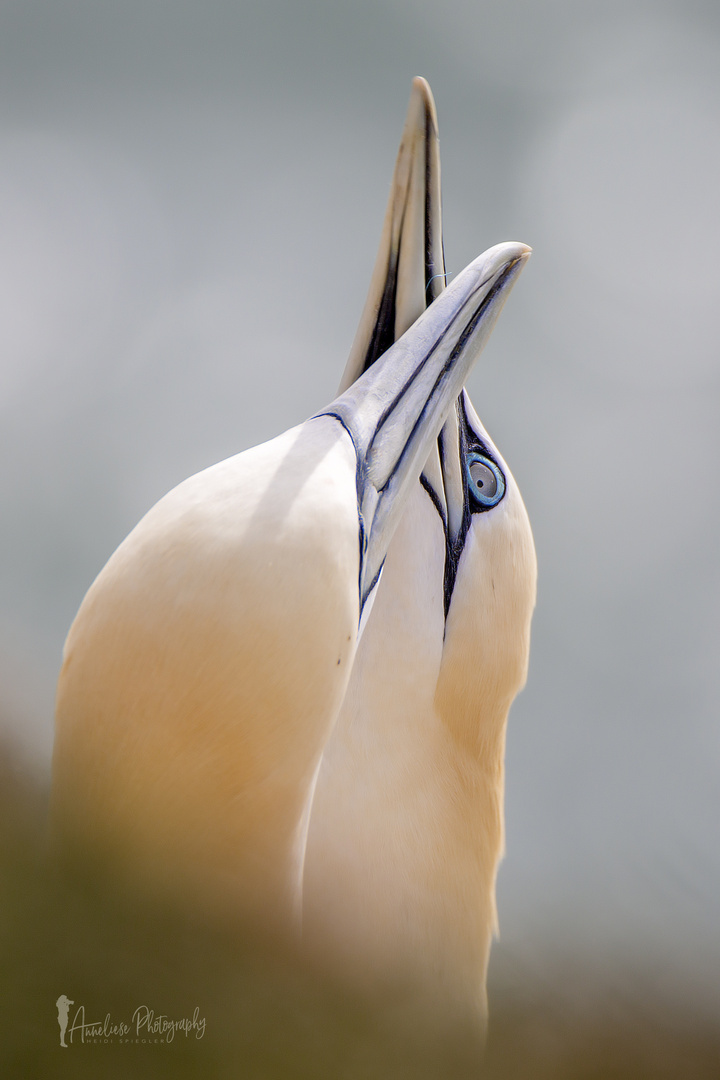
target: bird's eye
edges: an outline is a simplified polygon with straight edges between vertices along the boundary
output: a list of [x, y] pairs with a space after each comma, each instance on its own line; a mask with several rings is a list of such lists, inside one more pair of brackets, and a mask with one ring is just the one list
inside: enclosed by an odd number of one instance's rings
[[474, 500], [484, 509], [493, 507], [499, 503], [505, 494], [505, 481], [502, 473], [496, 464], [488, 458], [476, 452], [469, 452], [466, 458], [466, 470], [469, 490]]

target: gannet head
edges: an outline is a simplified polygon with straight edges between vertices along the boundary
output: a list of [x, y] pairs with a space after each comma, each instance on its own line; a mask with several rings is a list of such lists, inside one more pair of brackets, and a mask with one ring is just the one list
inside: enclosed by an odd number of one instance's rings
[[382, 356], [372, 363], [348, 389], [318, 416], [334, 417], [350, 435], [357, 454], [357, 476], [361, 550], [360, 597], [363, 605], [378, 580], [389, 542], [410, 491], [434, 445], [454, 400], [487, 340], [509, 292], [531, 251], [525, 244], [507, 243], [495, 246], [474, 260]]

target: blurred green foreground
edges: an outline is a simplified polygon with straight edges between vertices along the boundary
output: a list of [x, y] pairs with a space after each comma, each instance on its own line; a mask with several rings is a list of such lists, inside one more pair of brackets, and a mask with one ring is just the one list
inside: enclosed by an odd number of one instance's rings
[[[377, 1002], [358, 1001], [249, 928], [228, 936], [203, 925], [186, 912], [135, 895], [104, 869], [83, 864], [61, 870], [47, 859], [45, 845], [46, 792], [23, 774], [6, 750], [0, 753], [0, 994], [0, 1076], [4, 1078], [174, 1078], [371, 1078], [582, 1078], [720, 1078], [720, 1025], [659, 1007], [645, 991], [635, 994], [636, 1007], [600, 1000], [592, 1010], [569, 1009], [543, 987], [524, 987], [521, 997], [491, 986], [490, 1038], [483, 1062], [474, 1032], [462, 1021], [416, 1013], [400, 989]], [[127, 1024], [125, 1036], [82, 1034], [77, 1016], [84, 1005], [86, 1023]], [[70, 1000], [66, 1049], [61, 1047], [56, 1000], [63, 994]], [[137, 1027], [136, 1009], [146, 1007], [159, 1023], [158, 1035]], [[169, 1042], [163, 1022], [187, 1020]]]

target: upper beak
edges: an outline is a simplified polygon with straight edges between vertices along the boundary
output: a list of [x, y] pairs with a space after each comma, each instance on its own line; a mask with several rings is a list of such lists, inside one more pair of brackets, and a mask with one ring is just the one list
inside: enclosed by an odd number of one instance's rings
[[425, 78], [416, 77], [413, 81], [406, 119], [393, 175], [379, 248], [365, 305], [339, 389], [341, 394], [388, 349], [413, 323], [445, 286], [445, 270], [442, 236], [439, 142], [436, 110], [431, 90]]
[[437, 437], [492, 329], [509, 292], [531, 251], [524, 243], [505, 243], [491, 248], [472, 262], [392, 346], [379, 357], [341, 396], [319, 414], [336, 417], [350, 435], [356, 449], [358, 501], [361, 534], [360, 597], [361, 608], [379, 577], [389, 543], [413, 483], [417, 481]]

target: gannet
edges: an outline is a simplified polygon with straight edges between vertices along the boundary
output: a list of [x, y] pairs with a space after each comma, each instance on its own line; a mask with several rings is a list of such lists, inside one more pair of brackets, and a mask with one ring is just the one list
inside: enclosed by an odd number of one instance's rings
[[[342, 704], [322, 760], [311, 816], [305, 862], [303, 935], [308, 948], [329, 960], [344, 975], [376, 987], [383, 977], [407, 976], [449, 1006], [465, 1009], [484, 1023], [487, 1011], [486, 972], [492, 936], [496, 929], [495, 878], [504, 843], [503, 808], [505, 730], [509, 706], [526, 679], [531, 617], [536, 595], [536, 559], [529, 521], [516, 483], [463, 389], [411, 493], [392, 540]], [[436, 113], [429, 85], [416, 78], [394, 174], [382, 238], [366, 306], [340, 388], [352, 383], [433, 300], [430, 311], [445, 298], [440, 199], [440, 173]]]
[[369, 611], [393, 531], [426, 457], [530, 250], [523, 244], [497, 245], [472, 262], [440, 299], [353, 385], [302, 425], [188, 478], [162, 498], [123, 541], [89, 589], [68, 634], [58, 686], [51, 808], [53, 833], [59, 842], [90, 842], [152, 886], [175, 889], [224, 915], [258, 914], [282, 927], [299, 919], [303, 854], [313, 786], [321, 756], [344, 696], [355, 656], [361, 616]]

